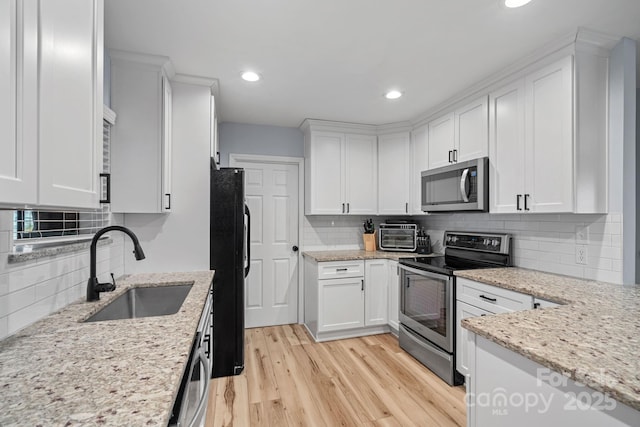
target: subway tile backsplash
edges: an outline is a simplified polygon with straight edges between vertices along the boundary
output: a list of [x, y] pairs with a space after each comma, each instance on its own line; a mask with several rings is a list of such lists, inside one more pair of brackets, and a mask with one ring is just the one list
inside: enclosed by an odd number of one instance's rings
[[[0, 339], [8, 336], [86, 295], [86, 283], [89, 276], [89, 250], [65, 254], [12, 264], [7, 263], [8, 254], [11, 250], [10, 238], [12, 229], [11, 211], [0, 211]], [[110, 280], [109, 273], [113, 272], [116, 278], [124, 274], [124, 237], [115, 232], [112, 236], [113, 244], [98, 247], [97, 256], [97, 270], [100, 281]]]
[[[414, 220], [429, 233], [435, 251], [442, 252], [442, 238], [445, 230], [462, 231], [505, 232], [513, 235], [513, 261], [516, 266], [565, 275], [614, 283], [622, 284], [622, 222], [621, 214], [594, 215], [588, 214], [536, 214], [520, 215], [516, 214], [456, 213], [454, 214], [435, 214], [402, 219]], [[363, 248], [362, 235], [362, 223], [367, 216], [309, 216], [305, 218], [304, 231], [305, 250], [337, 249]], [[576, 245], [585, 245], [587, 252], [586, 265], [576, 263]], [[376, 227], [387, 218], [374, 218]]]

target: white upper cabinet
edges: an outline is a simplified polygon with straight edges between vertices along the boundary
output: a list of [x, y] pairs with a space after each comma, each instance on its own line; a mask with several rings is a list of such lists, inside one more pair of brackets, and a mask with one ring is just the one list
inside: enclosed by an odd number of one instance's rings
[[317, 131], [308, 130], [305, 134], [305, 214], [338, 215], [344, 214], [365, 215], [377, 214], [377, 136], [363, 134]]
[[37, 44], [37, 36], [26, 37], [22, 36], [37, 32], [37, 11], [32, 7], [25, 7], [22, 1], [6, 0], [0, 2], [0, 46], [0, 153], [0, 203], [17, 204], [37, 204], [37, 143]]
[[422, 204], [421, 195], [421, 172], [429, 168], [428, 161], [428, 126], [425, 125], [412, 131], [411, 136], [411, 144], [410, 157], [411, 161], [409, 186], [410, 191], [409, 214], [424, 214], [421, 208]]
[[[578, 51], [573, 55], [567, 55], [551, 63], [527, 73], [524, 77], [491, 93], [490, 98], [490, 211], [494, 213], [560, 213], [564, 212], [587, 213], [606, 212], [606, 161], [607, 141], [605, 132], [607, 83], [607, 58]], [[584, 66], [577, 73], [574, 67], [574, 57]], [[579, 136], [574, 134], [574, 126]]]
[[155, 213], [170, 212], [172, 203], [171, 196], [171, 119], [172, 111], [171, 88], [169, 80], [174, 74], [169, 58], [111, 50], [111, 96], [112, 108], [118, 112], [118, 121], [112, 130], [111, 153], [111, 208], [113, 212], [138, 213]]
[[218, 133], [218, 123], [216, 105], [215, 98], [212, 94], [210, 104], [210, 145], [211, 147], [210, 151], [216, 167], [219, 168], [221, 160], [220, 157], [220, 153]]
[[0, 83], [2, 144], [3, 154], [0, 163], [0, 203], [11, 206], [30, 205], [76, 208], [95, 208], [99, 206], [99, 174], [101, 170], [103, 67], [103, 0], [62, 0], [54, 2], [45, 2], [5, 0], [1, 2], [0, 29], [6, 42], [0, 48]]
[[378, 155], [377, 148], [377, 141], [375, 136], [367, 135], [346, 134], [344, 147], [346, 163], [344, 173], [346, 177], [345, 184], [345, 196], [344, 203], [346, 203], [345, 210], [347, 214], [376, 214], [377, 210], [377, 181], [378, 177], [377, 162]]
[[411, 174], [410, 143], [410, 136], [408, 132], [379, 136], [378, 141], [378, 214], [387, 215], [408, 214], [411, 202], [411, 185], [410, 180]]
[[455, 141], [455, 129], [454, 122], [455, 116], [453, 112], [432, 121], [428, 125], [428, 144], [429, 142], [428, 159], [429, 169], [435, 168], [448, 165], [453, 162], [453, 153]]
[[469, 103], [456, 108], [451, 112], [429, 123], [429, 169], [440, 167], [455, 163], [487, 156], [488, 150], [488, 103], [486, 95]]
[[455, 143], [453, 156], [454, 162], [460, 162], [474, 159], [484, 157], [488, 155], [488, 99], [486, 95], [473, 102], [456, 109], [455, 114]]

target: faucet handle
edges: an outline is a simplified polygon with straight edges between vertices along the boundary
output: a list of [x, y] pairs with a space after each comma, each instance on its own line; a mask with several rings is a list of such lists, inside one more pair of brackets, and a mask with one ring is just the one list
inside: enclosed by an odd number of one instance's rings
[[110, 273], [112, 279], [112, 283], [98, 283], [97, 288], [98, 292], [110, 292], [115, 290], [116, 288], [116, 282], [113, 273]]

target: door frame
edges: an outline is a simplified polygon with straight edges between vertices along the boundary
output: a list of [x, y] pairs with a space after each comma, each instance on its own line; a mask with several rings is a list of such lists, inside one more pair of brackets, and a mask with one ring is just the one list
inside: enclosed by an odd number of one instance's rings
[[299, 249], [297, 253], [298, 261], [298, 316], [297, 320], [298, 324], [302, 324], [304, 319], [304, 275], [302, 259], [302, 253], [304, 246], [303, 242], [304, 216], [304, 158], [247, 154], [229, 153], [229, 167], [236, 167], [238, 162], [253, 163], [262, 163], [277, 164], [294, 165], [298, 166], [298, 223], [298, 245]]

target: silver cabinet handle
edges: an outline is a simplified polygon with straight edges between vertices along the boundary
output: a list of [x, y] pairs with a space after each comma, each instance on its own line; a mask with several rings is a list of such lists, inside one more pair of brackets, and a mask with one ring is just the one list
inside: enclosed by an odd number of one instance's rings
[[467, 191], [468, 181], [469, 168], [465, 168], [467, 169], [464, 169], [461, 176], [460, 185], [460, 191], [464, 202], [469, 202], [469, 196]]

